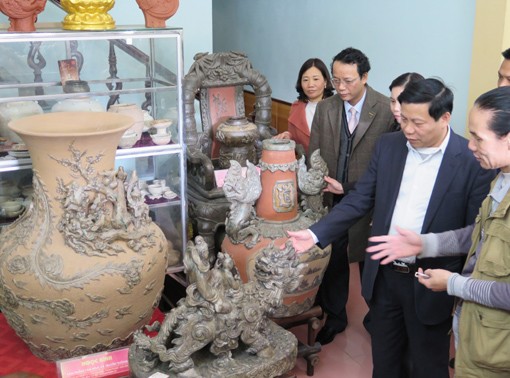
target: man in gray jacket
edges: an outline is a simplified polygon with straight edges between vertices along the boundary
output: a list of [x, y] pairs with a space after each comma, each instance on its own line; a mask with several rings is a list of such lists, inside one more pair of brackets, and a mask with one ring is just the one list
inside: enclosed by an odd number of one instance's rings
[[[337, 94], [318, 103], [311, 129], [309, 154], [320, 148], [321, 155], [328, 165], [329, 175], [341, 184], [342, 189], [334, 194], [329, 192], [325, 199], [325, 205], [331, 207], [342, 199], [354, 185], [368, 166], [374, 145], [380, 135], [393, 130], [394, 119], [390, 110], [389, 99], [367, 85], [370, 64], [368, 58], [359, 50], [352, 48], [346, 48], [334, 57], [331, 68], [332, 78]], [[370, 213], [358, 222], [341, 238], [332, 245], [333, 249], [330, 261], [318, 293], [318, 301], [327, 315], [326, 323], [317, 336], [317, 341], [324, 345], [330, 343], [338, 332], [342, 332], [347, 325], [347, 317], [345, 307], [348, 298], [349, 278], [349, 260], [353, 262], [360, 261], [361, 271], [370, 228]], [[349, 243], [349, 257], [346, 252]]]

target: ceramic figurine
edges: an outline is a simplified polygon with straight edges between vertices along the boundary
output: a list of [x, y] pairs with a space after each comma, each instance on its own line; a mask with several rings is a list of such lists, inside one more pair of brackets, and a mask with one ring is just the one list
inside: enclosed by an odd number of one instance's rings
[[136, 0], [145, 17], [145, 26], [148, 28], [162, 28], [166, 27], [165, 21], [171, 17], [175, 14], [179, 6], [179, 0]]
[[296, 341], [294, 336], [267, 319], [282, 302], [283, 294], [299, 285], [305, 265], [299, 262], [291, 243], [287, 244], [284, 249], [270, 245], [263, 249], [254, 261], [254, 280], [243, 284], [230, 256], [219, 252], [215, 264], [211, 266], [207, 244], [199, 235], [194, 242], [189, 242], [183, 259], [189, 284], [186, 297], [178, 302], [178, 306], [169, 312], [162, 324], [156, 323], [147, 329], [152, 331], [157, 330], [158, 334], [153, 339], [138, 331], [135, 335], [135, 342], [130, 349], [129, 362], [132, 376], [138, 378], [154, 377], [159, 373], [180, 377], [231, 377], [256, 378], [280, 376], [294, 366], [296, 353]]
[[46, 4], [46, 0], [0, 0], [0, 11], [9, 17], [10, 25], [8, 31], [23, 32], [31, 32], [35, 31], [35, 23], [37, 19], [37, 15], [44, 10]]

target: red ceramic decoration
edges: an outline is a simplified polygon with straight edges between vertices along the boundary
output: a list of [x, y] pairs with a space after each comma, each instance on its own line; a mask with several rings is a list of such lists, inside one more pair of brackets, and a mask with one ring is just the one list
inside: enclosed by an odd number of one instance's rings
[[[234, 237], [230, 233], [228, 223], [235, 218], [235, 209], [231, 206], [226, 229], [227, 234], [221, 246], [223, 252], [228, 253], [233, 259], [240, 274], [241, 279], [245, 282], [254, 279], [254, 266], [256, 258], [263, 248], [272, 243], [276, 246], [280, 246], [288, 240], [286, 231], [294, 231], [307, 228], [317, 220], [310, 218], [299, 209], [296, 171], [298, 167], [294, 150], [295, 145], [293, 141], [285, 140], [268, 139], [263, 141], [263, 149], [260, 164], [260, 183], [262, 188], [255, 207], [256, 213], [256, 218], [252, 220], [247, 228], [238, 232]], [[299, 261], [307, 266], [303, 277], [298, 287], [291, 292], [285, 292], [282, 306], [273, 313], [272, 317], [285, 317], [297, 315], [312, 307], [325, 270], [328, 264], [331, 250], [329, 246], [323, 250], [315, 246], [309, 250], [299, 255]], [[251, 235], [243, 240], [238, 240], [235, 236]], [[243, 177], [239, 177], [239, 181], [243, 181]]]
[[179, 6], [179, 0], [136, 0], [145, 17], [145, 26], [148, 28], [165, 28], [166, 26], [165, 21], [175, 14]]
[[0, 11], [9, 17], [10, 25], [8, 31], [23, 32], [31, 32], [35, 31], [35, 24], [38, 14], [44, 10], [46, 4], [46, 0], [0, 0]]

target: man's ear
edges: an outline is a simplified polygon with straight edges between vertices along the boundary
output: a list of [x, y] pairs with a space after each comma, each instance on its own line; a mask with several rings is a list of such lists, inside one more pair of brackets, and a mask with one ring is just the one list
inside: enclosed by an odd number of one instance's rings
[[443, 121], [448, 124], [450, 123], [451, 115], [451, 113], [450, 112], [446, 112], [439, 118]]

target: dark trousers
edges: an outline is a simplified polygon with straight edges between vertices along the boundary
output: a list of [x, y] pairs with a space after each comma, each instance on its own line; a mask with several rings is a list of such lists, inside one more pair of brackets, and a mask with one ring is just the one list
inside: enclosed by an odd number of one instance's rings
[[346, 303], [347, 303], [349, 291], [349, 275], [350, 277], [349, 262], [347, 253], [348, 235], [346, 232], [339, 240], [332, 244], [332, 250], [330, 260], [319, 289], [317, 297], [319, 303], [327, 315], [326, 325], [339, 331], [343, 330], [347, 325]]
[[394, 271], [390, 266], [380, 266], [376, 280], [373, 295], [370, 305], [370, 327], [372, 340], [373, 378], [402, 378], [407, 377], [405, 365], [406, 361], [405, 356], [407, 347], [412, 368], [410, 378], [449, 378], [448, 364], [450, 340], [449, 331], [451, 327], [451, 318], [437, 325], [425, 325], [417, 317], [415, 308], [414, 287], [414, 275], [410, 273], [405, 274]]

